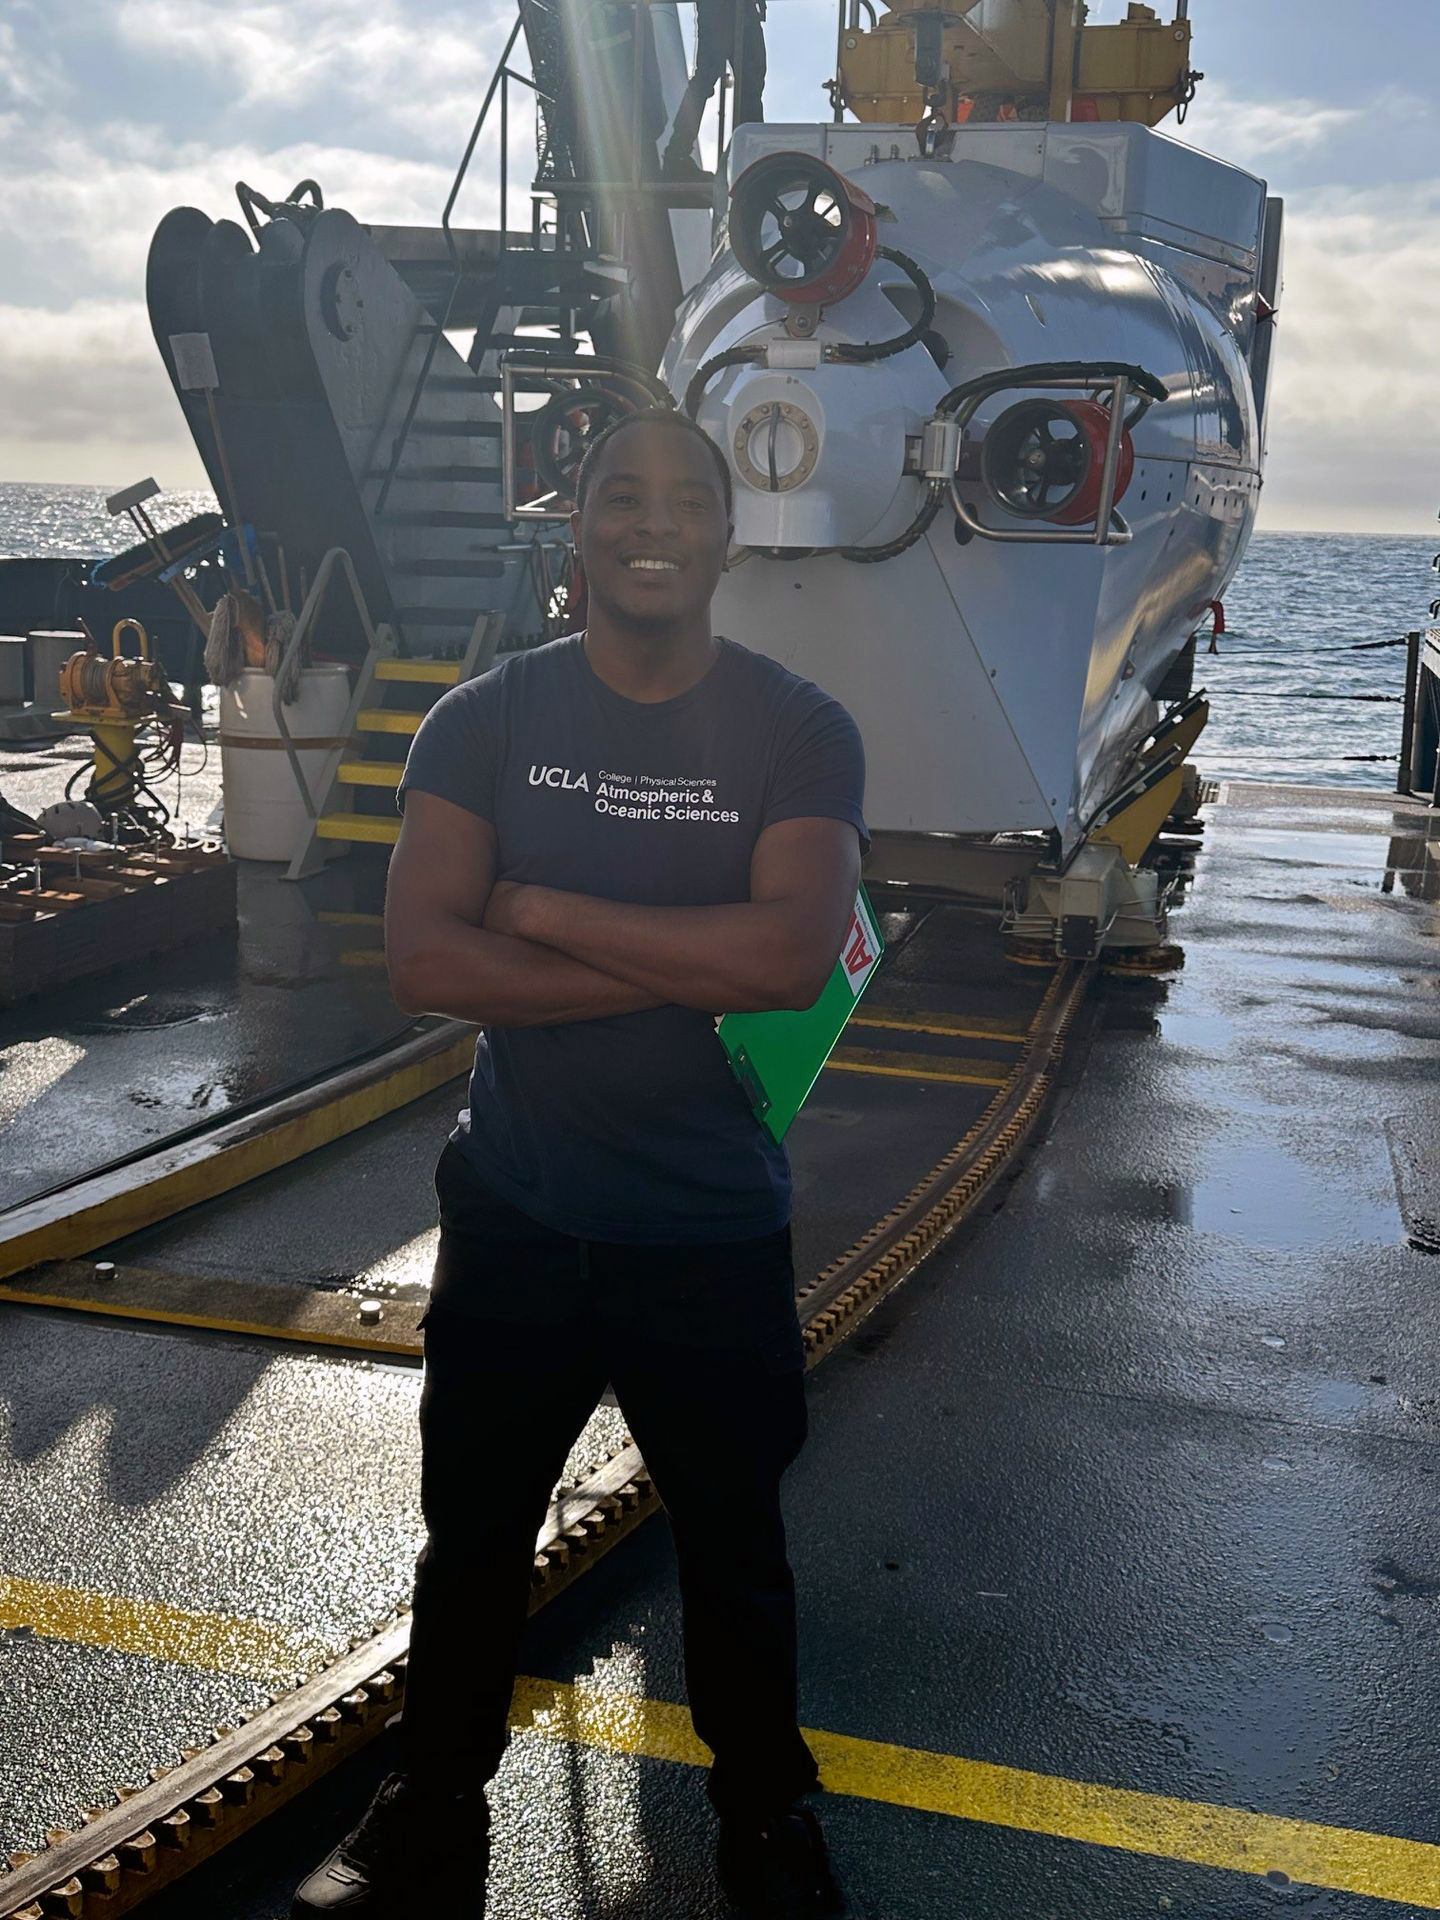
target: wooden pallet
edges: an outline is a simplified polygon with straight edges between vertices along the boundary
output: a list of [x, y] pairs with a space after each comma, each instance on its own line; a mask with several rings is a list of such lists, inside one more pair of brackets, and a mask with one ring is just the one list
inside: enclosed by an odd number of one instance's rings
[[0, 1005], [8, 1005], [61, 984], [237, 927], [235, 865], [221, 849], [177, 846], [155, 852], [120, 849], [78, 854], [46, 843], [38, 836], [7, 835], [3, 844], [6, 860], [40, 867], [41, 887], [0, 887]]

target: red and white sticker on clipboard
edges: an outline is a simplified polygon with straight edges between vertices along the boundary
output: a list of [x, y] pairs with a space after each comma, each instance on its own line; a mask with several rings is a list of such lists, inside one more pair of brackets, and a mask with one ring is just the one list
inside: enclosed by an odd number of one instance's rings
[[857, 895], [850, 922], [841, 951], [840, 965], [854, 997], [859, 997], [879, 961], [883, 945], [871, 914], [869, 904], [862, 891]]

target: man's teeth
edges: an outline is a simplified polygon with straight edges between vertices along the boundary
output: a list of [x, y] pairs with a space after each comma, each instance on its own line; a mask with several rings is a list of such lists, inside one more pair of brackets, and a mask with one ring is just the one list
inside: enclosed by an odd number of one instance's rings
[[677, 564], [669, 561], [637, 558], [626, 563], [628, 568], [632, 570], [673, 571], [679, 570]]

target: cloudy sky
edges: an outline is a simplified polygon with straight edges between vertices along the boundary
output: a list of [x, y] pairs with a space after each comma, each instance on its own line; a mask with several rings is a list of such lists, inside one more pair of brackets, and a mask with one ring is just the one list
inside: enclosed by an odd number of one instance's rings
[[[434, 222], [512, 12], [504, 0], [305, 0], [0, 0], [0, 479], [121, 484], [152, 471], [168, 490], [203, 479], [154, 349], [143, 302], [145, 250], [159, 217], [179, 203], [235, 218], [234, 181], [243, 178], [273, 197], [307, 174], [361, 219]], [[1257, 172], [1288, 200], [1287, 256], [1264, 519], [1272, 527], [1428, 532], [1440, 505], [1440, 332], [1435, 319], [1440, 257], [1440, 67], [1434, 55], [1439, 0], [1192, 0], [1195, 63], [1208, 75], [1181, 137]], [[769, 118], [819, 118], [834, 16], [832, 0], [771, 0]], [[482, 158], [458, 219], [485, 225], [495, 212]], [[1092, 19], [1121, 18], [1125, 0], [1094, 0]]]

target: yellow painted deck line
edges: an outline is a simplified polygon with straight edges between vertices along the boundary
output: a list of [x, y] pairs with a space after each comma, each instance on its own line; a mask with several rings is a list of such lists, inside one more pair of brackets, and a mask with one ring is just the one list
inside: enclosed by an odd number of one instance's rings
[[947, 1060], [942, 1056], [860, 1049], [836, 1048], [826, 1063], [826, 1069], [919, 1081], [966, 1084], [999, 1088], [1007, 1084], [1009, 1077], [1003, 1063], [973, 1060]]
[[[809, 1729], [805, 1733], [829, 1792], [1046, 1836], [1255, 1876], [1282, 1872], [1293, 1882], [1440, 1912], [1440, 1845], [1087, 1783], [926, 1751]], [[683, 1706], [525, 1677], [517, 1683], [511, 1724], [545, 1736], [611, 1751], [704, 1767], [711, 1761]]]
[[1001, 1043], [1024, 1044], [1028, 1037], [1027, 1028], [999, 1018], [989, 1020], [979, 1016], [955, 1017], [931, 1014], [906, 1015], [898, 1013], [872, 1014], [861, 1011], [852, 1015], [848, 1023], [849, 1028], [874, 1029], [956, 1038], [980, 1039]]
[[[1281, 1872], [1292, 1882], [1440, 1912], [1440, 1845], [1091, 1783], [820, 1730], [804, 1730], [828, 1792], [1034, 1834], [1255, 1876]], [[250, 1675], [278, 1689], [317, 1669], [329, 1650], [270, 1621], [197, 1611], [0, 1574], [0, 1628], [28, 1627], [41, 1638], [148, 1656], [211, 1671]], [[707, 1768], [711, 1758], [682, 1704], [523, 1676], [517, 1680], [510, 1718], [513, 1728], [606, 1751]]]
[[301, 1092], [172, 1147], [160, 1146], [143, 1160], [91, 1177], [48, 1197], [21, 1203], [0, 1215], [0, 1281], [41, 1262], [75, 1257], [232, 1190], [411, 1103], [469, 1070], [474, 1034], [464, 1030], [452, 1038], [441, 1029]]
[[322, 1643], [305, 1640], [277, 1623], [187, 1610], [162, 1603], [140, 1601], [79, 1588], [0, 1574], [0, 1628], [28, 1627], [40, 1638], [147, 1656], [213, 1672], [252, 1676], [276, 1689], [290, 1686], [317, 1669], [330, 1651]]

